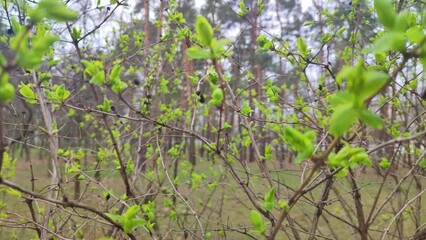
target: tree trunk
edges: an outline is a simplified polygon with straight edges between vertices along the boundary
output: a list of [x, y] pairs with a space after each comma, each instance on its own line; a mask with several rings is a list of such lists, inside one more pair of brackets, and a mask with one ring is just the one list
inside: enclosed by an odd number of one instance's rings
[[[137, 176], [140, 172], [145, 170], [146, 166], [146, 162], [147, 140], [144, 136], [144, 129], [146, 128], [145, 123], [141, 123], [139, 134], [138, 146], [138, 150], [137, 157], [135, 165], [135, 173]], [[144, 0], [144, 29], [145, 35], [144, 42], [143, 59], [148, 59], [150, 40], [150, 33], [149, 29], [150, 25], [149, 16], [150, 11], [149, 4], [149, 0]], [[148, 66], [144, 66], [144, 76], [145, 84], [148, 79], [149, 71]], [[147, 97], [152, 95], [149, 94], [149, 90], [146, 90], [145, 95]], [[140, 102], [141, 105], [145, 103]], [[139, 99], [136, 101], [140, 101]]]

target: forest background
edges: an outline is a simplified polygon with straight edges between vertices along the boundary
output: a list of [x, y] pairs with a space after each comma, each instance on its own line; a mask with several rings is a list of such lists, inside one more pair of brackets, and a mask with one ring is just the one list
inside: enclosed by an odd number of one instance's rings
[[426, 218], [424, 201], [426, 168], [425, 74], [426, 58], [426, 2], [417, 0], [298, 1], [294, 0], [199, 1], [163, 0], [124, 1], [2, 0], [0, 34], [0, 235], [2, 239], [369, 239], [426, 239]]

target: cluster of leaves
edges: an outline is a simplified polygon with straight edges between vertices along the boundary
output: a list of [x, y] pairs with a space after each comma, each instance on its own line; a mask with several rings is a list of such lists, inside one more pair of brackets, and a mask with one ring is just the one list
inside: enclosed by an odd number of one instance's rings
[[140, 218], [136, 215], [140, 212], [141, 208], [139, 205], [134, 205], [130, 207], [129, 207], [124, 214], [120, 215], [110, 214], [112, 213], [107, 213], [108, 216], [115, 221], [120, 224], [123, 228], [125, 233], [129, 233], [133, 231], [135, 229], [139, 227], [144, 227], [147, 225], [147, 221], [145, 219], [141, 218]]
[[230, 40], [226, 39], [216, 39], [214, 36], [214, 32], [212, 27], [206, 18], [199, 15], [196, 20], [195, 31], [196, 35], [201, 46], [195, 46], [188, 48], [186, 53], [190, 59], [218, 59], [224, 52], [224, 46], [230, 43]]
[[105, 72], [103, 64], [101, 61], [94, 60], [92, 61], [84, 60], [84, 58], [81, 62], [85, 69], [84, 72], [88, 74], [91, 78], [89, 82], [102, 87], [105, 85], [110, 86], [112, 91], [117, 94], [121, 93], [127, 88], [127, 84], [121, 80], [120, 75], [124, 68], [122, 65], [118, 64], [114, 65], [110, 72], [108, 77], [108, 81], [106, 81]]
[[[28, 26], [21, 26], [15, 17], [11, 19], [12, 31], [15, 35], [10, 38], [10, 48], [16, 52], [16, 58], [13, 63], [20, 67], [28, 69], [38, 69], [41, 65], [43, 57], [48, 53], [55, 42], [59, 40], [58, 36], [50, 32], [50, 26], [42, 22], [45, 19], [49, 19], [58, 22], [63, 22], [75, 20], [78, 16], [78, 13], [67, 8], [63, 2], [56, 0], [43, 0], [38, 2], [35, 8], [25, 5], [26, 10], [30, 19], [31, 24]], [[0, 63], [1, 67], [0, 74], [0, 103], [5, 103], [10, 101], [13, 99], [15, 90], [14, 86], [8, 82], [9, 74], [6, 69], [7, 62], [1, 54], [0, 57]], [[33, 26], [35, 26], [36, 30], [34, 35], [29, 34], [32, 30]], [[51, 64], [57, 64], [56, 60], [48, 63]], [[64, 100], [64, 94], [62, 96], [61, 100]], [[30, 100], [32, 103], [34, 100]], [[33, 98], [34, 96], [29, 97]]]
[[331, 97], [331, 105], [333, 110], [333, 114], [330, 121], [330, 133], [336, 136], [342, 136], [359, 118], [368, 125], [374, 128], [379, 128], [382, 126], [382, 122], [379, 116], [368, 110], [365, 105], [366, 100], [370, 99], [378, 93], [389, 80], [389, 76], [383, 72], [371, 70], [366, 70], [363, 59], [360, 59], [358, 63], [355, 67], [344, 67], [337, 76], [336, 80], [338, 84], [341, 84], [344, 79], [347, 83], [347, 90], [338, 92]]
[[284, 137], [287, 144], [289, 145], [291, 149], [297, 152], [297, 155], [295, 160], [297, 164], [304, 160], [309, 159], [312, 155], [315, 149], [314, 144], [316, 135], [314, 131], [308, 131], [304, 133], [302, 133], [295, 129], [289, 126], [285, 126], [287, 127], [284, 127]]
[[361, 165], [368, 167], [372, 165], [371, 161], [369, 157], [365, 152], [365, 148], [354, 148], [349, 144], [346, 143], [344, 147], [337, 153], [332, 153], [328, 156], [328, 160], [327, 165], [332, 169], [342, 168], [338, 174], [338, 176], [345, 176], [350, 168], [354, 168]]
[[[423, 17], [407, 9], [397, 14], [392, 6], [391, 2], [387, 0], [374, 0], [374, 6], [379, 19], [385, 28], [385, 33], [376, 40], [370, 51], [377, 55], [387, 56], [382, 53], [393, 51], [398, 51], [402, 53], [408, 52], [407, 46], [409, 46], [415, 50], [415, 54], [418, 56], [420, 61], [426, 69], [426, 36], [424, 32], [426, 25], [426, 13], [423, 11]], [[422, 23], [420, 19], [424, 19]]]
[[[386, 61], [388, 51], [406, 53], [409, 48], [415, 49], [414, 54], [422, 59], [425, 54], [424, 26], [417, 22], [417, 17], [408, 12], [396, 14], [389, 2], [385, 0], [376, 0], [375, 5], [380, 19], [388, 32], [378, 38], [370, 51], [375, 54], [376, 61], [384, 66], [367, 66], [362, 58], [356, 66], [344, 67], [336, 77], [336, 83], [345, 89], [329, 96], [332, 114], [330, 119], [323, 113], [324, 124], [318, 124], [328, 130], [334, 137], [339, 138], [349, 131], [358, 120], [373, 128], [380, 128], [383, 120], [368, 108], [368, 102], [390, 83]], [[51, 46], [58, 40], [57, 36], [50, 33], [50, 27], [41, 20], [46, 17], [56, 21], [69, 21], [75, 19], [75, 13], [68, 10], [62, 2], [55, 0], [41, 0], [35, 9], [29, 8], [28, 12], [37, 31], [32, 37], [29, 33], [28, 27], [19, 26], [15, 19], [13, 29], [16, 34], [11, 40], [11, 44], [17, 54], [16, 62], [19, 66], [29, 69], [39, 69], [45, 55], [51, 53]], [[187, 28], [178, 31], [184, 37], [190, 36], [196, 45], [190, 48], [186, 52], [190, 59], [200, 59], [212, 62], [215, 67], [209, 66], [207, 72], [211, 95], [210, 105], [220, 107], [224, 104], [225, 95], [223, 84], [219, 83], [219, 75], [215, 69], [217, 62], [229, 54], [224, 47], [231, 42], [225, 39], [215, 39], [213, 28], [205, 17], [197, 17], [195, 28], [195, 35], [191, 35]], [[111, 70], [100, 60], [81, 60], [86, 76], [90, 76], [90, 82], [103, 90], [107, 86], [116, 94], [120, 95], [128, 86], [120, 77], [124, 69], [120, 62], [115, 62]], [[275, 124], [273, 129], [290, 148], [297, 153], [296, 164], [312, 157], [315, 151], [316, 133], [301, 127], [292, 127]], [[278, 111], [268, 108], [267, 104], [280, 105], [280, 94], [284, 89], [273, 84], [272, 80], [267, 80], [265, 85], [261, 87], [270, 103], [262, 104], [256, 97], [256, 91], [242, 91], [242, 97], [252, 96], [252, 101], [243, 102], [239, 112], [244, 116], [257, 115], [260, 111], [268, 121], [272, 115], [282, 115], [282, 108], [277, 107]], [[142, 205], [133, 205], [122, 214], [107, 213], [109, 217], [123, 227], [125, 233], [130, 233], [140, 226], [150, 230], [153, 226], [155, 207], [153, 203]], [[355, 148], [347, 143], [339, 152], [330, 154], [327, 159], [330, 169], [342, 169], [339, 175], [345, 175], [349, 169], [359, 165], [371, 166], [371, 162], [364, 148]], [[255, 231], [262, 235], [266, 233], [267, 224], [262, 218], [280, 208], [282, 213], [289, 212], [290, 206], [283, 200], [277, 200], [275, 188], [270, 187], [257, 207], [266, 211], [251, 210], [250, 219]], [[47, 83], [51, 76], [40, 72], [39, 77], [48, 100], [56, 104], [64, 103], [71, 94], [64, 85], [52, 85]], [[161, 102], [158, 106], [159, 114], [155, 121], [165, 123], [190, 115], [190, 110], [186, 112], [180, 108], [174, 109], [176, 101], [169, 105]], [[7, 65], [6, 60], [0, 59], [3, 67], [0, 76], [0, 103], [11, 101], [14, 94], [14, 88], [8, 81], [8, 73], [4, 70]], [[65, 167], [66, 173], [75, 174], [81, 171], [79, 161], [85, 153], [61, 150], [57, 154], [65, 159], [77, 161], [67, 163]], [[29, 104], [37, 104], [40, 92], [34, 91], [36, 85], [20, 83], [19, 92]], [[185, 169], [190, 188], [194, 191], [199, 190], [208, 177], [202, 173], [195, 172], [191, 169]], [[303, 38], [299, 36], [296, 40], [298, 55], [303, 60], [301, 65], [312, 63], [311, 49]], [[98, 160], [112, 159], [116, 169], [121, 169], [123, 165], [118, 158], [118, 151], [100, 147], [97, 152]], [[243, 129], [240, 136], [230, 144], [235, 156], [241, 151], [235, 142], [241, 140], [241, 145], [246, 148], [255, 143], [249, 136], [247, 129]], [[260, 52], [275, 51], [274, 40], [270, 40], [264, 35], [259, 35], [257, 41]], [[262, 159], [268, 161], [273, 160], [273, 146], [282, 143], [277, 139], [271, 143], [265, 145]], [[105, 96], [103, 102], [96, 107], [105, 112], [115, 111], [113, 101]], [[167, 150], [168, 157], [177, 158], [182, 156], [181, 144]], [[160, 76], [160, 93], [165, 94], [171, 88], [166, 77]], [[182, 13], [169, 14], [169, 20], [178, 24], [186, 23]], [[172, 200], [164, 206], [170, 207], [170, 218], [176, 221], [178, 212]], [[147, 144], [148, 151], [144, 156], [149, 159], [162, 150]], [[121, 35], [120, 46], [124, 52], [128, 50], [129, 35]], [[70, 34], [75, 43], [81, 38], [82, 30], [73, 27]], [[246, 16], [249, 10], [243, 1], [239, 1], [240, 17]], [[127, 173], [132, 172], [134, 167], [130, 152], [126, 167]], [[156, 171], [152, 170], [145, 173], [146, 178], [151, 181], [156, 181]], [[300, 97], [294, 101], [303, 113], [307, 112]], [[331, 34], [324, 34], [321, 38], [322, 45], [334, 38]], [[213, 133], [232, 128], [231, 124], [225, 122], [221, 129], [213, 128]], [[122, 131], [112, 128], [112, 139], [119, 139]], [[391, 163], [384, 157], [380, 163], [381, 168], [388, 168]], [[257, 5], [260, 13], [265, 6], [264, 1], [258, 0]], [[297, 122], [298, 115], [291, 113], [288, 118]], [[18, 191], [9, 188], [10, 194], [21, 197]], [[208, 189], [215, 189], [218, 183], [214, 182], [207, 185]], [[109, 198], [112, 191], [103, 190], [104, 197]], [[123, 152], [129, 151], [130, 145], [122, 144]], [[173, 179], [173, 185], [179, 185], [179, 175]], [[162, 187], [162, 192], [168, 195], [168, 188]], [[166, 58], [172, 59], [173, 54], [165, 53]], [[253, 74], [247, 72], [248, 79], [254, 79]], [[74, 116], [74, 110], [70, 109], [68, 117]], [[127, 200], [127, 195], [123, 194], [121, 200]], [[111, 140], [106, 140], [107, 145], [112, 146]], [[90, 115], [86, 115], [86, 122], [90, 121]], [[252, 121], [250, 128], [256, 128]], [[204, 99], [204, 94], [196, 94]], [[216, 147], [219, 142], [210, 145]], [[194, 82], [198, 81], [195, 73]], [[276, 118], [282, 120], [283, 115]], [[204, 237], [209, 238], [208, 232]], [[177, 87], [181, 84], [178, 80]], [[255, 131], [256, 135], [262, 134]]]
[[[218, 39], [214, 38], [214, 32], [212, 27], [206, 18], [199, 15], [196, 20], [195, 31], [197, 37], [201, 46], [195, 46], [188, 48], [186, 53], [190, 59], [210, 59], [216, 61], [220, 56], [224, 55], [224, 46], [230, 43], [230, 41], [226, 39]], [[210, 79], [210, 85], [212, 90], [211, 99], [210, 103], [216, 106], [220, 106], [224, 98], [224, 93], [223, 89], [217, 86], [217, 82], [218, 78], [217, 74], [214, 69], [210, 69], [209, 73]]]
[[6, 151], [3, 155], [3, 161], [2, 170], [0, 173], [0, 177], [6, 179], [14, 177], [15, 175], [16, 161], [17, 163], [16, 159], [12, 158]]

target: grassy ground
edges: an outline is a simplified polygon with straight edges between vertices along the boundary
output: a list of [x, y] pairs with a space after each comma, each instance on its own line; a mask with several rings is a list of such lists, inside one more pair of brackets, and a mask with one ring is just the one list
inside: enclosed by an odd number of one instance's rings
[[[248, 232], [261, 240], [261, 236], [253, 232], [250, 227], [250, 211], [252, 207], [245, 194], [224, 167], [217, 163], [206, 162], [196, 165], [194, 172], [203, 177], [197, 188], [193, 189], [190, 183], [190, 169], [185, 165], [180, 166], [179, 176], [180, 182], [179, 191], [186, 200], [197, 213], [203, 212], [201, 219], [206, 232], [211, 232], [214, 239], [248, 239], [248, 237], [235, 231]], [[333, 239], [359, 239], [355, 229], [348, 226], [344, 221], [356, 223], [355, 209], [350, 186], [345, 178], [338, 178], [334, 184], [336, 191], [331, 191], [324, 215], [320, 220], [317, 234]], [[283, 230], [276, 239], [292, 239], [291, 229], [295, 229], [299, 232], [301, 239], [307, 239], [309, 235], [303, 232], [309, 232], [312, 219], [316, 210], [315, 204], [319, 201], [324, 187], [320, 186], [304, 196], [291, 211], [290, 217], [294, 223], [292, 227], [287, 220]], [[158, 196], [156, 201], [158, 225], [163, 232], [171, 231], [166, 238], [171, 239], [179, 239], [183, 237], [183, 232], [178, 226], [184, 219], [186, 228], [193, 229], [197, 226], [195, 219], [191, 215], [182, 200], [178, 198], [176, 209], [180, 216], [177, 222], [169, 219], [170, 208], [163, 206], [164, 199], [168, 197], [173, 190], [167, 180], [163, 185], [165, 191]], [[361, 190], [364, 212], [368, 216], [382, 181], [380, 176], [369, 170], [365, 173], [357, 172], [358, 185]], [[383, 210], [370, 229], [383, 230], [400, 207], [397, 202], [406, 195], [412, 197], [416, 195], [416, 187], [410, 185], [411, 178], [403, 185], [402, 189]], [[277, 190], [285, 199], [291, 196], [292, 192], [300, 183], [302, 172], [301, 166], [287, 165], [285, 169], [274, 171], [273, 178], [284, 184]], [[86, 184], [82, 181], [82, 189], [88, 191], [82, 201], [87, 204], [106, 210], [114, 204], [113, 200], [106, 201], [102, 193], [102, 186], [92, 183]], [[19, 201], [3, 193], [0, 200], [6, 202], [7, 206], [3, 211], [16, 220], [22, 219], [21, 215], [29, 217], [28, 208], [23, 200]], [[102, 185], [110, 189], [118, 196], [124, 194], [124, 188], [118, 173], [108, 166], [102, 174]], [[33, 165], [36, 181], [36, 191], [43, 192], [48, 184], [47, 159], [33, 159]], [[26, 228], [32, 225], [22, 225], [22, 228], [13, 229], [0, 226], [0, 239], [29, 239], [35, 232]], [[250, 186], [258, 197], [260, 203], [266, 190], [265, 181], [261, 177], [255, 164], [248, 164], [251, 173], [250, 180]], [[28, 189], [31, 188], [29, 165], [24, 161], [19, 160], [16, 170], [16, 175], [12, 180]], [[404, 236], [411, 236], [416, 228], [411, 217], [416, 209], [409, 207], [404, 215], [403, 228]], [[103, 235], [99, 224], [94, 226], [88, 223], [80, 229], [85, 239], [95, 239]], [[394, 188], [395, 183], [390, 177], [385, 183], [378, 202], [379, 206]], [[74, 183], [65, 181], [63, 187], [72, 197]], [[378, 231], [370, 231], [371, 239], [379, 239], [382, 233]], [[138, 182], [139, 189], [145, 189], [147, 181]], [[217, 181], [222, 177], [214, 191], [209, 186]], [[422, 208], [422, 222], [426, 224], [426, 214]], [[36, 212], [45, 205], [40, 203], [35, 206]], [[399, 170], [396, 175], [402, 176], [407, 170]], [[80, 219], [75, 224], [87, 223], [85, 219]], [[237, 168], [241, 176], [245, 177], [241, 167]], [[160, 178], [165, 180], [164, 173], [161, 169]], [[349, 213], [345, 213], [345, 207], [350, 208]], [[62, 220], [61, 215], [57, 215], [57, 221]], [[66, 180], [72, 175], [64, 175]], [[172, 176], [172, 169], [167, 172]], [[421, 184], [426, 184], [424, 177]], [[280, 213], [274, 211], [275, 217]], [[137, 233], [144, 233], [141, 229]], [[74, 238], [79, 238], [77, 233]]]

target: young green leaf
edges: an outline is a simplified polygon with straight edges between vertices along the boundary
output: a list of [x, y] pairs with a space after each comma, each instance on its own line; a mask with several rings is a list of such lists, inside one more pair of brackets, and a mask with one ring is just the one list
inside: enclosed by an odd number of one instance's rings
[[304, 39], [300, 37], [296, 40], [297, 47], [301, 55], [305, 58], [309, 57], [308, 56], [308, 48], [306, 43]]
[[222, 127], [222, 129], [227, 130], [225, 129], [230, 129], [233, 127], [228, 123], [226, 121]]
[[111, 105], [110, 105], [112, 101], [107, 99], [108, 98], [104, 98], [102, 105], [98, 105], [97, 108], [105, 112], [110, 112], [111, 110]]
[[124, 67], [120, 65], [115, 65], [111, 71], [110, 75], [109, 76], [109, 84], [112, 85], [116, 84], [119, 80], [120, 82], [120, 74], [124, 69]]
[[192, 47], [187, 49], [186, 52], [189, 58], [192, 59], [207, 59], [211, 58], [212, 55], [210, 50], [204, 49], [202, 49], [196, 46], [194, 46]]
[[240, 11], [236, 14], [240, 17], [241, 17], [245, 16], [248, 12], [247, 8], [245, 4], [244, 0], [240, 0], [239, 5], [238, 4]]
[[281, 199], [278, 201], [278, 205], [283, 211], [287, 212], [291, 209], [290, 208], [288, 204], [287, 201]]
[[395, 11], [392, 6], [391, 1], [387, 0], [374, 0], [374, 7], [378, 15], [380, 21], [386, 28], [391, 29], [393, 28], [395, 21], [395, 20], [397, 16]]
[[395, 20], [394, 27], [393, 25], [393, 30], [399, 32], [405, 32], [407, 29], [409, 16], [409, 12], [407, 10], [403, 10], [405, 11], [400, 12], [397, 16]]
[[231, 41], [227, 39], [218, 39], [220, 40], [213, 39], [211, 44], [211, 48], [216, 55], [222, 54], [224, 50], [224, 46], [229, 44], [233, 41]]
[[13, 98], [15, 94], [15, 90], [14, 86], [10, 83], [3, 83], [5, 84], [0, 85], [0, 104], [10, 102]]
[[223, 90], [221, 88], [217, 88], [213, 91], [212, 96], [212, 100], [211, 100], [214, 105], [219, 106], [221, 105], [223, 100], [224, 96]]
[[22, 193], [12, 188], [7, 188], [6, 191], [7, 193], [13, 196], [20, 198], [22, 197]]
[[243, 105], [241, 109], [241, 113], [246, 116], [249, 116], [251, 114], [252, 110], [249, 105], [248, 105], [244, 102], [243, 101]]
[[330, 123], [330, 133], [334, 136], [342, 136], [352, 125], [358, 118], [358, 111], [356, 111], [351, 103], [345, 103], [347, 104], [340, 105], [336, 108], [331, 118]]
[[196, 23], [195, 30], [202, 44], [207, 47], [210, 47], [210, 45], [213, 39], [213, 29], [212, 27], [206, 18], [202, 16], [198, 16], [196, 20]]
[[265, 194], [264, 199], [264, 206], [268, 211], [272, 211], [275, 205], [275, 191], [274, 187], [273, 187], [268, 190], [269, 191]]
[[376, 40], [375, 40], [373, 45], [371, 49], [369, 49], [369, 51], [375, 53], [380, 52], [384, 52], [392, 50], [399, 51], [405, 51], [406, 46], [405, 34], [402, 32], [387, 32], [382, 36]]
[[370, 97], [374, 94], [377, 94], [380, 89], [388, 82], [389, 78], [389, 77], [386, 73], [377, 71], [368, 71], [365, 75], [364, 74], [365, 78], [364, 85], [360, 90], [359, 96], [364, 100], [365, 98]]
[[303, 134], [298, 131], [290, 126], [286, 126], [284, 129], [284, 134], [285, 140], [292, 150], [296, 151], [297, 155], [295, 161], [297, 163], [299, 163], [304, 160], [309, 158], [313, 153], [314, 152], [314, 148], [313, 143], [315, 138], [315, 134], [313, 131], [309, 131]]
[[374, 113], [366, 109], [364, 109], [361, 111], [360, 118], [361, 120], [369, 126], [373, 128], [381, 128], [382, 126], [382, 121], [380, 117]]
[[412, 27], [407, 30], [406, 32], [406, 36], [409, 42], [410, 41], [412, 43], [422, 43], [420, 42], [424, 39], [425, 35], [422, 29], [419, 25]]
[[134, 205], [130, 207], [129, 207], [126, 212], [125, 211], [124, 217], [128, 219], [133, 218], [134, 218], [139, 211], [140, 211], [141, 207], [138, 205]]
[[265, 35], [261, 34], [257, 37], [257, 39], [256, 40], [258, 44], [262, 49], [264, 45], [265, 45], [268, 40]]
[[146, 226], [147, 222], [144, 219], [140, 218], [133, 218], [123, 222], [123, 228], [127, 234], [128, 233], [129, 233], [135, 229], [142, 226]]
[[265, 151], [264, 160], [268, 160], [266, 161], [272, 160], [272, 146], [270, 144], [266, 144], [265, 147]]
[[384, 157], [382, 158], [381, 159], [381, 160], [379, 164], [381, 168], [386, 169], [388, 169], [390, 167], [390, 163], [388, 159]]
[[262, 216], [259, 212], [255, 210], [251, 210], [250, 215], [251, 223], [256, 231], [257, 231], [262, 235], [264, 235], [266, 230], [265, 225], [263, 221]]
[[75, 20], [79, 15], [78, 13], [67, 8], [67, 7], [62, 1], [56, 0], [41, 0], [38, 4], [37, 8], [34, 10], [44, 13], [44, 17], [53, 20], [60, 22], [63, 22]]

